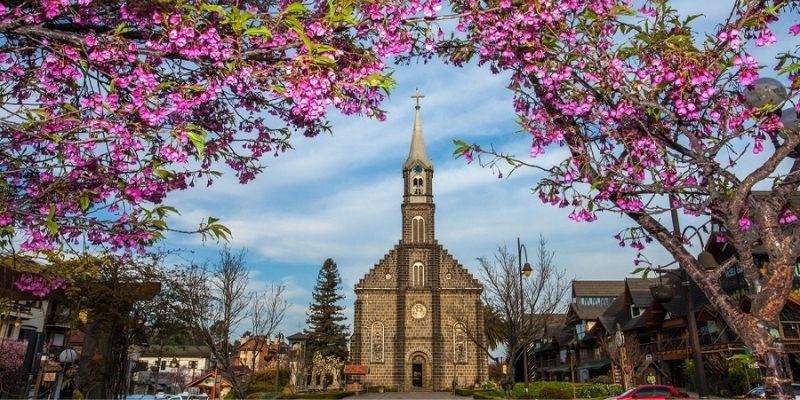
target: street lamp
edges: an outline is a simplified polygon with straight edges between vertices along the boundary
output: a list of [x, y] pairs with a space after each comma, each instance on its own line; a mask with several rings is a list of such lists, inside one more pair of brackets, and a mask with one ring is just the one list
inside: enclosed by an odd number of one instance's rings
[[[758, 78], [745, 92], [745, 103], [751, 107], [758, 108], [773, 106], [779, 106], [783, 103], [789, 100], [786, 89], [781, 82], [773, 78]], [[779, 131], [778, 135], [785, 139], [788, 131], [800, 131], [800, 120], [798, 120], [798, 112], [792, 107], [784, 110], [776, 109], [772, 112], [779, 117], [784, 127], [784, 130]], [[788, 157], [795, 158], [799, 155], [797, 147]], [[777, 147], [776, 139], [773, 140]]]
[[60, 353], [58, 358], [61, 365], [61, 369], [59, 373], [55, 387], [53, 396], [54, 400], [59, 400], [61, 391], [61, 388], [65, 371], [73, 363], [77, 360], [78, 356], [77, 352], [72, 349], [65, 349]]
[[175, 391], [180, 392], [180, 390], [178, 380], [179, 366], [179, 362], [177, 358], [173, 357], [173, 358], [170, 362], [169, 366], [172, 370], [173, 376], [173, 390], [178, 389]]
[[[530, 277], [533, 271], [531, 266], [528, 262], [527, 250], [524, 244], [522, 244], [519, 237], [517, 239], [517, 253], [519, 284], [519, 296], [521, 315], [521, 325], [525, 333], [527, 325], [525, 319], [525, 306], [523, 286], [523, 277], [526, 278]], [[529, 391], [528, 367], [527, 362], [527, 344], [524, 337], [520, 339], [523, 345], [522, 353], [523, 357], [524, 378], [526, 398]], [[525, 254], [525, 262], [523, 267], [522, 260], [522, 255]]]
[[[693, 309], [693, 302], [691, 294], [689, 278], [685, 266], [679, 263], [681, 270], [681, 280], [684, 287], [684, 293], [686, 305], [687, 321], [693, 357], [695, 373], [698, 385], [698, 394], [700, 398], [708, 398], [708, 392], [697, 327], [696, 320]], [[683, 241], [683, 234], [680, 228], [678, 216], [676, 207], [670, 209], [673, 227], [673, 233], [677, 240]], [[706, 252], [704, 247], [703, 251], [706, 255], [702, 253], [698, 256], [698, 260], [705, 268], [714, 266], [716, 262], [711, 254]], [[669, 199], [671, 205], [676, 203], [674, 196], [670, 194]], [[698, 238], [700, 233], [695, 228]]]
[[276, 336], [277, 342], [276, 358], [277, 364], [276, 362], [275, 381], [275, 392], [277, 397], [278, 393], [280, 369], [280, 354], [282, 349], [282, 345], [283, 337], [282, 333], [278, 333], [277, 338]]

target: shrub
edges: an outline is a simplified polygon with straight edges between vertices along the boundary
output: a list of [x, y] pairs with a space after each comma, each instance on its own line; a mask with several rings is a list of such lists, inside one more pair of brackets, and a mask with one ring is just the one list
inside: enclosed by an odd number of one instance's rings
[[622, 387], [619, 385], [593, 384], [581, 384], [576, 387], [576, 395], [580, 398], [594, 398], [603, 397], [603, 398], [617, 395], [622, 393]]
[[753, 369], [740, 366], [737, 365], [728, 369], [727, 384], [728, 389], [732, 395], [740, 395], [745, 394], [753, 387], [761, 383], [761, 377], [758, 369]]
[[356, 393], [352, 391], [330, 391], [326, 392], [320, 392], [300, 394], [292, 394], [281, 398], [290, 399], [341, 399], [347, 397], [352, 396]]
[[455, 393], [460, 396], [472, 396], [474, 392], [475, 391], [471, 388], [456, 388]]
[[[258, 371], [253, 374], [249, 382], [247, 389], [248, 394], [252, 393], [265, 392], [270, 393], [275, 391], [275, 369], [268, 369], [266, 370]], [[281, 369], [278, 383], [279, 389], [288, 384], [290, 374], [288, 369]]]
[[500, 384], [494, 381], [486, 381], [482, 383], [481, 388], [481, 389], [486, 390], [494, 390], [501, 389], [501, 388]]
[[473, 392], [473, 399], [504, 399], [504, 394], [502, 389], [494, 389], [490, 390], [478, 390]]
[[557, 399], [572, 399], [572, 385], [568, 383], [560, 382], [542, 382], [543, 384], [539, 389], [536, 397], [540, 398]]
[[607, 385], [612, 384], [612, 380], [610, 376], [608, 375], [602, 375], [591, 379], [590, 382], [594, 384], [602, 384]]
[[251, 400], [268, 399], [273, 398], [274, 394], [275, 393], [259, 392], [255, 392], [247, 395], [246, 398], [247, 400]]

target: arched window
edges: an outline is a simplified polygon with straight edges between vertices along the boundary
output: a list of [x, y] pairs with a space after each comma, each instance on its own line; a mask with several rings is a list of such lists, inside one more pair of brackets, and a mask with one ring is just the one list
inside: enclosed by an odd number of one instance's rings
[[425, 269], [423, 263], [418, 262], [412, 265], [412, 286], [419, 287], [425, 287]]
[[466, 329], [462, 323], [456, 323], [453, 328], [454, 357], [454, 362], [456, 363], [463, 364], [467, 363], [467, 342]]
[[384, 362], [384, 327], [383, 323], [379, 322], [372, 323], [370, 336], [371, 344], [371, 362], [378, 363]]
[[412, 178], [412, 194], [419, 195], [424, 193], [424, 181], [422, 176], [417, 175]]
[[420, 216], [417, 216], [412, 219], [412, 231], [411, 238], [412, 242], [424, 242], [425, 238], [425, 223], [424, 218]]

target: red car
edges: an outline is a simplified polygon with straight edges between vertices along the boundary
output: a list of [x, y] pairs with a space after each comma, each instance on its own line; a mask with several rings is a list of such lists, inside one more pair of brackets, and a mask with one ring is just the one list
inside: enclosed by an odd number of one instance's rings
[[688, 394], [670, 385], [651, 385], [641, 385], [628, 390], [617, 396], [609, 398], [608, 400], [637, 399], [659, 400], [683, 398], [691, 398]]

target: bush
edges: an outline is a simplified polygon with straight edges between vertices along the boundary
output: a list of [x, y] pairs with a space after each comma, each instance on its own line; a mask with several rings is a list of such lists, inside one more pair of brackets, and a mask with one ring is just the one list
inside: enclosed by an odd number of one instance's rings
[[[248, 394], [252, 393], [267, 392], [265, 393], [275, 392], [275, 369], [269, 369], [267, 370], [257, 371], [252, 376], [250, 380], [246, 391]], [[279, 377], [278, 385], [280, 389], [287, 385], [290, 377], [290, 373], [288, 369], [281, 369]]]
[[251, 400], [270, 399], [274, 398], [274, 392], [254, 392], [254, 393], [247, 394], [246, 399]]
[[581, 384], [576, 387], [576, 395], [580, 398], [594, 398], [603, 397], [603, 398], [617, 395], [623, 392], [621, 385], [593, 384]]
[[761, 384], [761, 377], [758, 369], [747, 368], [740, 366], [736, 366], [728, 369], [727, 385], [728, 389], [732, 395], [742, 395], [747, 393], [751, 388]]
[[481, 388], [483, 390], [487, 390], [491, 391], [493, 390], [502, 389], [499, 383], [498, 383], [494, 381], [486, 381], [482, 383]]
[[591, 379], [590, 382], [594, 384], [602, 384], [607, 385], [612, 384], [612, 380], [610, 376], [608, 375], [602, 375]]
[[502, 389], [494, 389], [490, 390], [478, 390], [473, 392], [473, 399], [504, 399], [504, 394]]
[[356, 393], [352, 391], [331, 391], [327, 392], [320, 392], [300, 394], [292, 394], [281, 398], [290, 399], [341, 399], [347, 397], [352, 396]]
[[570, 383], [562, 382], [541, 382], [535, 397], [539, 398], [554, 399], [571, 399], [573, 396], [572, 386]]
[[474, 394], [474, 390], [471, 388], [456, 388], [455, 393], [460, 396], [467, 396], [465, 397], [471, 396]]

